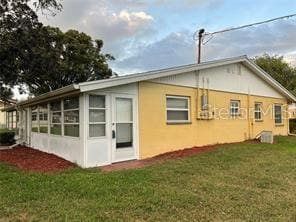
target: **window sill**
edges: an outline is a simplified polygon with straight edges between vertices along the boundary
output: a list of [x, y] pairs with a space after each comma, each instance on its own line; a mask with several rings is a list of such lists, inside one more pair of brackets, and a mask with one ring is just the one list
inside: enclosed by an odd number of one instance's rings
[[278, 124], [275, 124], [276, 127], [283, 127], [285, 125], [282, 123]]
[[265, 122], [262, 120], [256, 120], [254, 121], [260, 123], [261, 122]]
[[192, 124], [192, 122], [190, 121], [186, 121], [188, 122], [167, 122], [167, 125], [179, 125], [188, 124]]

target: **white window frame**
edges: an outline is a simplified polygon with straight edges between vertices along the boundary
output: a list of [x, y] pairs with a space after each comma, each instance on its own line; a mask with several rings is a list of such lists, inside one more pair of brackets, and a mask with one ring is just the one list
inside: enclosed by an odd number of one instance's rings
[[[41, 104], [38, 105], [38, 132], [43, 134], [47, 134], [49, 133], [49, 129], [48, 124], [50, 121], [49, 122], [49, 117], [48, 113], [49, 113], [48, 103], [44, 104], [45, 103]], [[46, 121], [47, 123], [47, 132], [41, 132], [40, 128], [41, 128], [40, 120], [42, 121]], [[42, 112], [42, 118], [43, 120], [40, 119], [40, 109], [43, 104], [45, 107], [46, 104], [47, 109], [46, 111], [48, 112]], [[44, 120], [45, 113], [47, 116], [47, 120]]]
[[[184, 96], [176, 96], [166, 95], [166, 122], [169, 123], [189, 123], [191, 122], [190, 107], [190, 97]], [[188, 107], [186, 108], [168, 108], [167, 105], [167, 99], [170, 99], [168, 98], [177, 99], [186, 100], [188, 105]], [[168, 120], [168, 111], [183, 111], [181, 112], [187, 111], [188, 120]]]
[[[63, 108], [62, 100], [54, 100], [49, 103], [49, 114], [50, 112], [49, 119], [50, 117], [49, 122], [50, 122], [49, 127], [49, 134], [52, 136], [63, 136]], [[52, 117], [53, 113], [61, 113], [61, 122], [59, 123], [53, 123], [52, 121]], [[61, 134], [53, 134], [51, 131], [52, 124], [53, 125], [60, 125], [61, 127]], [[59, 101], [61, 106], [60, 110], [56, 111], [52, 111], [51, 108], [51, 103], [53, 102], [57, 102]]]
[[[107, 133], [107, 120], [106, 122], [107, 116], [107, 96], [103, 94], [89, 94], [88, 97], [88, 129], [88, 138], [93, 139], [101, 138], [105, 138]], [[105, 122], [91, 122], [90, 120], [90, 116], [89, 114], [91, 110], [104, 110], [105, 114]], [[103, 96], [105, 99], [105, 107], [103, 108], [90, 107], [90, 96]], [[90, 136], [90, 125], [105, 125], [105, 135], [103, 136]]]
[[[275, 125], [283, 125], [283, 105], [281, 104], [274, 104], [274, 109], [273, 107], [274, 113], [273, 118], [274, 116], [274, 121]], [[278, 106], [281, 108], [281, 122], [279, 123], [276, 122], [276, 116], [275, 107]]]
[[[62, 134], [64, 137], [79, 138], [80, 138], [80, 96], [75, 96], [71, 97], [64, 98], [63, 97], [61, 106], [62, 114], [61, 120], [62, 124]], [[65, 120], [65, 112], [69, 112], [70, 111], [78, 111], [79, 121], [78, 123], [66, 123]], [[70, 99], [72, 98], [77, 98], [78, 100], [78, 108], [69, 109], [65, 110], [64, 105], [64, 100], [66, 99]], [[65, 125], [77, 125], [79, 126], [78, 131], [78, 136], [75, 136], [65, 135]]]
[[37, 131], [33, 131], [32, 128], [33, 130], [33, 120], [32, 116], [33, 112], [32, 107], [30, 107], [31, 109], [31, 132], [34, 133], [39, 133], [40, 129], [39, 131], [39, 106], [37, 105], [35, 106], [37, 107], [36, 110], [34, 108], [34, 113], [36, 112], [36, 120], [35, 120], [37, 123]]
[[[241, 116], [240, 115], [240, 102], [241, 104], [240, 100], [238, 100], [232, 99], [234, 100], [230, 100], [230, 116], [234, 118], [237, 117]], [[233, 111], [232, 113], [233, 109], [237, 109], [238, 110], [237, 113], [233, 113]], [[239, 105], [237, 106], [233, 106], [233, 103], [237, 103]]]
[[[261, 102], [255, 102], [254, 107], [254, 117], [255, 121], [263, 121], [262, 110], [263, 103]], [[256, 113], [259, 113], [260, 115], [260, 119], [256, 118]], [[256, 109], [256, 105], [259, 105], [259, 110]]]

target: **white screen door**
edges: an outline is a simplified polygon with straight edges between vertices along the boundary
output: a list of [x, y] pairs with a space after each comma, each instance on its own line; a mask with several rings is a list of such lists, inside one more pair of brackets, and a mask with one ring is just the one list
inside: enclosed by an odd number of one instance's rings
[[134, 111], [134, 98], [129, 96], [113, 95], [112, 110], [112, 138], [113, 158], [113, 162], [116, 162], [128, 160], [135, 159], [135, 149], [134, 140], [135, 136]]

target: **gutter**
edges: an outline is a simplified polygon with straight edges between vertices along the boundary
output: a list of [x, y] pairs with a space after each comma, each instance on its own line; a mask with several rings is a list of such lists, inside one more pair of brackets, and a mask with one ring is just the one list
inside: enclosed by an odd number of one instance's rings
[[80, 88], [78, 84], [73, 84], [68, 86], [60, 88], [56, 90], [45, 93], [30, 99], [20, 102], [17, 103], [16, 106], [24, 106], [33, 105], [37, 103], [40, 103], [40, 101], [44, 102], [48, 100], [53, 100], [57, 98], [66, 94], [75, 94], [80, 92]]

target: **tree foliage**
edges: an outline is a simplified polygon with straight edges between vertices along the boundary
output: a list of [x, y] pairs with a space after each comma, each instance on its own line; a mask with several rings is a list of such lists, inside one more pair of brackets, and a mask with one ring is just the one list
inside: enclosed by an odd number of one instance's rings
[[265, 55], [259, 57], [255, 57], [255, 61], [258, 66], [259, 66], [287, 89], [293, 93], [295, 96], [296, 94], [296, 69], [286, 62], [285, 62], [283, 57], [281, 56], [271, 56], [267, 54], [263, 54]]
[[[1, 87], [0, 96], [7, 97], [11, 94], [10, 88], [15, 85], [26, 86], [32, 94], [37, 95], [74, 83], [99, 79], [108, 78], [113, 74], [107, 63], [107, 59], [114, 59], [111, 55], [102, 53], [101, 49], [104, 43], [100, 40], [94, 40], [89, 36], [85, 34], [74, 30], [70, 30], [64, 33], [60, 29], [42, 25], [39, 21], [36, 12], [38, 10], [49, 10], [53, 15], [55, 10], [60, 10], [61, 6], [57, 0], [0, 0], [0, 79]], [[20, 87], [20, 93], [24, 89]]]

